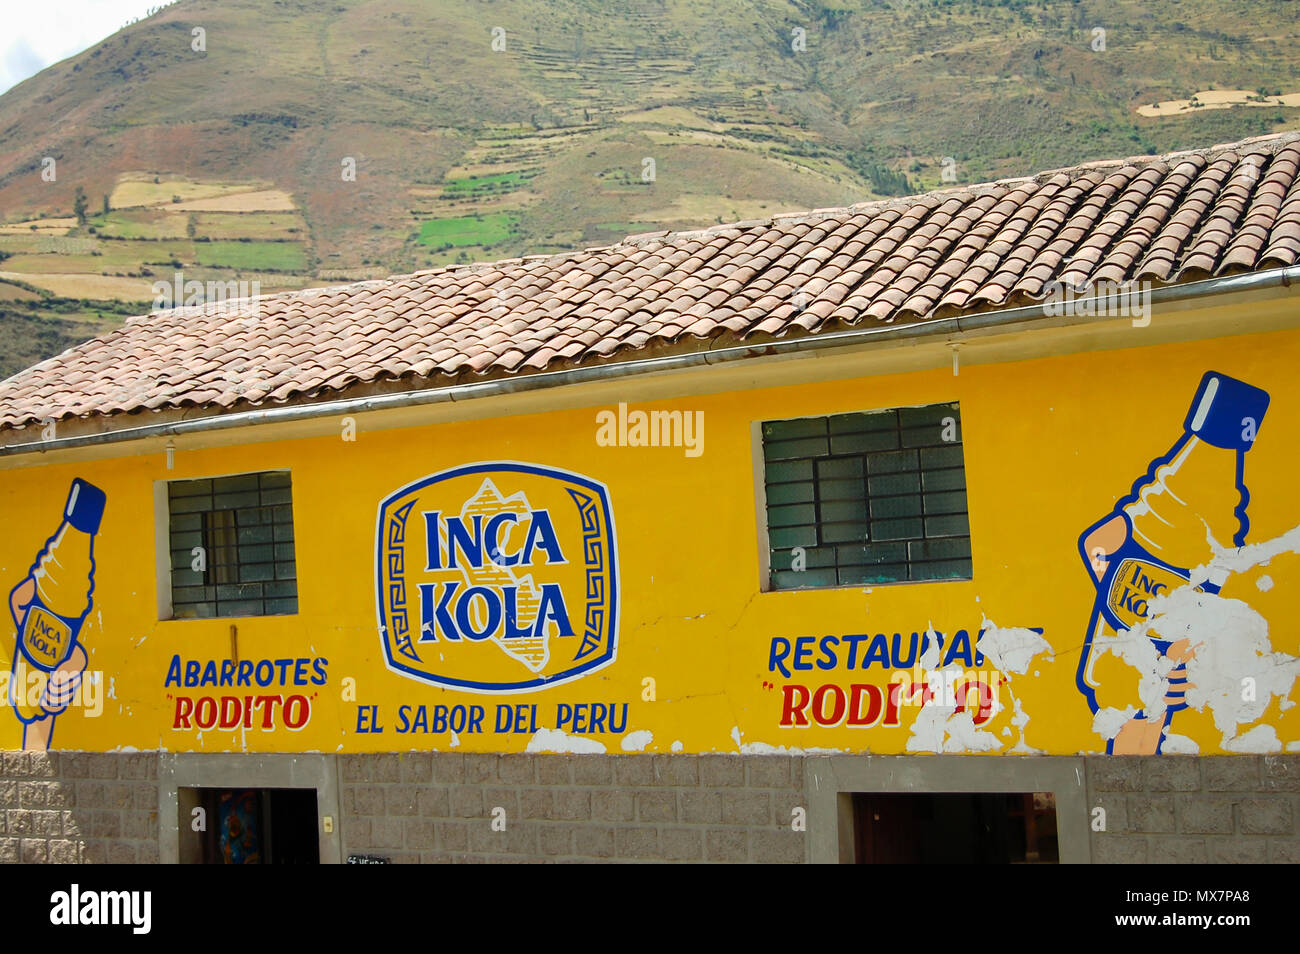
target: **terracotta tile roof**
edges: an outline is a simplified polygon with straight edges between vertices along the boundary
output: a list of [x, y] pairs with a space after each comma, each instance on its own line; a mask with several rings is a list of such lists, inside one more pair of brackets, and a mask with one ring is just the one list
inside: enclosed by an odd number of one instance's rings
[[701, 339], [758, 340], [888, 322], [915, 322], [950, 313], [1005, 307], [1042, 300], [1049, 283], [1141, 280], [1168, 283], [1300, 263], [1300, 132], [1175, 154], [1091, 163], [1035, 176], [693, 231], [646, 233], [606, 248], [428, 271], [377, 281], [268, 296], [232, 308], [194, 307], [145, 315], [0, 383], [0, 430], [59, 419], [189, 407], [219, 411], [328, 397], [367, 384], [425, 387], [645, 355]]

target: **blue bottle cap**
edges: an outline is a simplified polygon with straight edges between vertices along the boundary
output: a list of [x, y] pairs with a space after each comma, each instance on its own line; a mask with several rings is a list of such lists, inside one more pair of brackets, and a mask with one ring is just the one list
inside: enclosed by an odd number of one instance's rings
[[106, 494], [99, 488], [77, 477], [73, 480], [65, 509], [65, 519], [77, 530], [92, 535], [98, 532], [106, 503]]
[[1203, 377], [1195, 397], [1192, 402], [1185, 425], [1186, 430], [1209, 444], [1222, 448], [1246, 451], [1252, 446], [1270, 400], [1267, 392], [1221, 373], [1207, 372]]

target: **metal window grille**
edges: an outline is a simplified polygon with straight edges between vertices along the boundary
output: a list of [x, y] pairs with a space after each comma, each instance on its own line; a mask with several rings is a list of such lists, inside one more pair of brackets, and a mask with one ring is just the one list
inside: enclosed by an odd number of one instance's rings
[[173, 618], [201, 618], [293, 614], [297, 612], [296, 567], [290, 473], [266, 472], [228, 477], [169, 482], [168, 489]]
[[955, 403], [769, 422], [762, 425], [771, 590], [971, 578], [971, 555], [959, 407]]

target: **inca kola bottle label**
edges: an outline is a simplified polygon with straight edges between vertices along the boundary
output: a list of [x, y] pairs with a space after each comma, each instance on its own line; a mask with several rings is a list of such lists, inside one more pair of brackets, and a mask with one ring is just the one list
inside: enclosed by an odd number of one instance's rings
[[603, 484], [566, 470], [515, 462], [491, 462], [468, 465], [429, 476], [397, 490], [379, 505], [376, 543], [376, 591], [379, 631], [389, 669], [442, 687], [488, 693], [521, 692], [571, 681], [612, 663], [616, 654], [618, 615], [617, 555], [609, 493]]

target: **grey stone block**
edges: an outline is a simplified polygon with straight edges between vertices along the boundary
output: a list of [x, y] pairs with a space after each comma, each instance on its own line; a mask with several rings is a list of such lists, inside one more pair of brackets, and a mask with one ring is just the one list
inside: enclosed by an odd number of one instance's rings
[[1258, 864], [1266, 861], [1266, 847], [1263, 839], [1237, 838], [1207, 838], [1206, 843], [1209, 864]]
[[419, 819], [411, 819], [404, 822], [404, 831], [403, 846], [409, 850], [417, 850], [432, 849], [436, 847], [435, 822]]
[[109, 843], [108, 850], [108, 864], [135, 864], [137, 860], [136, 847], [134, 843], [122, 841]]
[[383, 815], [385, 811], [384, 790], [378, 786], [364, 786], [352, 789], [352, 801], [357, 814], [369, 816], [376, 816]]
[[579, 856], [602, 859], [613, 857], [615, 853], [615, 831], [613, 827], [599, 826], [580, 826], [573, 834], [574, 842], [573, 853]]
[[1137, 832], [1162, 833], [1172, 833], [1176, 830], [1174, 800], [1172, 796], [1143, 796], [1133, 795], [1128, 797], [1128, 816], [1130, 827]]
[[401, 849], [403, 842], [403, 823], [401, 819], [380, 818], [371, 820], [371, 831], [370, 844], [376, 848]]
[[121, 838], [121, 816], [119, 812], [101, 811], [91, 812], [90, 829], [89, 835], [93, 838]]
[[1142, 779], [1144, 789], [1152, 792], [1175, 791], [1185, 792], [1201, 790], [1200, 757], [1171, 755], [1142, 759]]
[[655, 782], [654, 759], [653, 755], [639, 754], [617, 758], [614, 765], [616, 783], [621, 786], [652, 786]]
[[1259, 759], [1253, 755], [1204, 757], [1201, 761], [1205, 791], [1260, 791]]
[[513, 785], [532, 785], [536, 778], [534, 759], [531, 755], [521, 754], [509, 754], [501, 756], [498, 766], [498, 777], [502, 783]]
[[752, 860], [761, 863], [802, 863], [805, 859], [806, 837], [804, 833], [782, 830], [750, 830], [749, 841]]
[[521, 814], [519, 804], [518, 794], [515, 789], [497, 787], [484, 789], [484, 804], [489, 816], [497, 807], [505, 810], [507, 817], [513, 819], [521, 819]]
[[721, 821], [725, 824], [735, 824], [755, 826], [771, 826], [772, 820], [771, 798], [767, 791], [726, 791], [721, 794]]
[[705, 833], [706, 860], [717, 862], [742, 862], [748, 859], [748, 836], [745, 831], [736, 829], [710, 829]]
[[[116, 754], [102, 753], [92, 753], [89, 757], [89, 774], [91, 778], [102, 779], [118, 779], [119, 758]], [[35, 771], [36, 766], [34, 758], [32, 775], [40, 774]]]
[[438, 846], [441, 850], [451, 852], [462, 852], [468, 850], [468, 837], [470, 822], [435, 822], [435, 828]]
[[1207, 851], [1204, 839], [1190, 838], [1153, 838], [1150, 847], [1150, 863], [1197, 864], [1207, 863]]
[[659, 859], [661, 854], [657, 829], [652, 828], [620, 827], [615, 829], [615, 848], [616, 858]]
[[1263, 758], [1264, 791], [1300, 792], [1300, 755], [1288, 754], [1286, 755], [1271, 755]]
[[698, 860], [703, 857], [703, 829], [683, 828], [665, 828], [660, 833], [660, 841], [664, 859], [682, 861]]
[[1300, 839], [1277, 839], [1269, 838], [1267, 842], [1266, 852], [1267, 862], [1273, 864], [1300, 864]]
[[368, 782], [372, 780], [369, 757], [362, 755], [346, 755], [341, 757], [343, 782]]
[[419, 811], [419, 795], [422, 789], [415, 785], [393, 785], [385, 786], [384, 797], [384, 804], [389, 815], [403, 817], [416, 816]]
[[689, 791], [681, 793], [681, 821], [690, 824], [716, 824], [722, 820], [722, 801], [720, 793], [708, 791]]
[[122, 814], [122, 834], [124, 838], [139, 840], [157, 840], [158, 834], [157, 815], [143, 812], [128, 811]]
[[[119, 773], [121, 778], [135, 780], [156, 780], [158, 755], [149, 753], [131, 753], [121, 757], [119, 763]], [[63, 764], [61, 759], [60, 766], [61, 774], [66, 774], [63, 770]]]
[[1146, 837], [1141, 835], [1109, 835], [1094, 835], [1091, 844], [1092, 862], [1098, 864], [1148, 864], [1148, 842]]
[[[573, 846], [574, 839], [585, 829], [581, 826], [574, 826], [559, 824], [540, 825], [537, 830], [538, 849], [541, 855], [547, 858], [567, 856], [575, 853]], [[578, 850], [578, 854], [584, 853]]]
[[433, 778], [432, 753], [404, 753], [400, 759], [400, 767], [401, 781], [408, 784], [426, 785], [431, 783]]
[[1237, 804], [1237, 815], [1239, 830], [1246, 834], [1294, 834], [1294, 818], [1290, 800], [1284, 796], [1278, 796], [1240, 799]]
[[465, 778], [464, 767], [464, 756], [460, 753], [432, 753], [432, 763], [433, 781], [438, 784], [449, 785], [456, 785], [463, 784]]
[[677, 820], [677, 794], [672, 791], [641, 791], [636, 794], [637, 812], [637, 819], [642, 822], [673, 822]]
[[79, 848], [76, 841], [61, 839], [50, 841], [48, 847], [48, 859], [51, 864], [77, 864], [79, 859]]
[[1141, 769], [1141, 760], [1135, 757], [1119, 756], [1100, 756], [1086, 759], [1086, 766], [1089, 792], [1136, 792], [1142, 790]]
[[484, 815], [483, 793], [480, 787], [470, 785], [454, 786], [449, 791], [450, 802], [449, 809], [449, 814], [454, 817], [480, 817]]
[[591, 818], [601, 821], [631, 821], [635, 819], [635, 801], [632, 793], [624, 790], [615, 789], [611, 790], [599, 790], [591, 792]]
[[40, 864], [48, 863], [48, 841], [44, 839], [37, 839], [23, 838], [21, 842], [21, 861], [25, 864], [41, 863]]
[[801, 785], [803, 767], [799, 759], [796, 773], [796, 759], [785, 756], [747, 756], [745, 760], [748, 776], [748, 785], [752, 788], [788, 788], [794, 785]]
[[486, 753], [465, 753], [464, 758], [465, 784], [478, 784], [498, 781], [497, 768], [498, 755]]
[[699, 757], [701, 785], [706, 788], [742, 787], [745, 785], [745, 759], [739, 756], [719, 755], [705, 755]]
[[444, 818], [450, 816], [450, 802], [449, 791], [443, 787], [420, 787], [418, 794], [418, 814], [424, 818]]
[[564, 755], [554, 754], [545, 754], [534, 757], [538, 783], [544, 785], [572, 785], [571, 763]]
[[614, 775], [613, 763], [616, 757], [610, 757], [592, 754], [590, 755], [574, 755], [571, 760], [573, 783], [577, 785], [606, 786], [613, 783]]
[[518, 793], [519, 809], [522, 819], [547, 819], [552, 817], [553, 809], [553, 793], [551, 789], [524, 789]]
[[554, 818], [560, 820], [584, 820], [591, 818], [591, 793], [584, 790], [572, 790], [558, 789], [553, 792], [553, 808]]
[[668, 754], [670, 755], [655, 755], [653, 759], [655, 782], [658, 785], [678, 787], [696, 787], [699, 783], [698, 761], [694, 756]]
[[1183, 795], [1177, 797], [1177, 806], [1180, 830], [1185, 833], [1208, 834], [1229, 834], [1233, 832], [1233, 801], [1230, 797], [1202, 795]]

